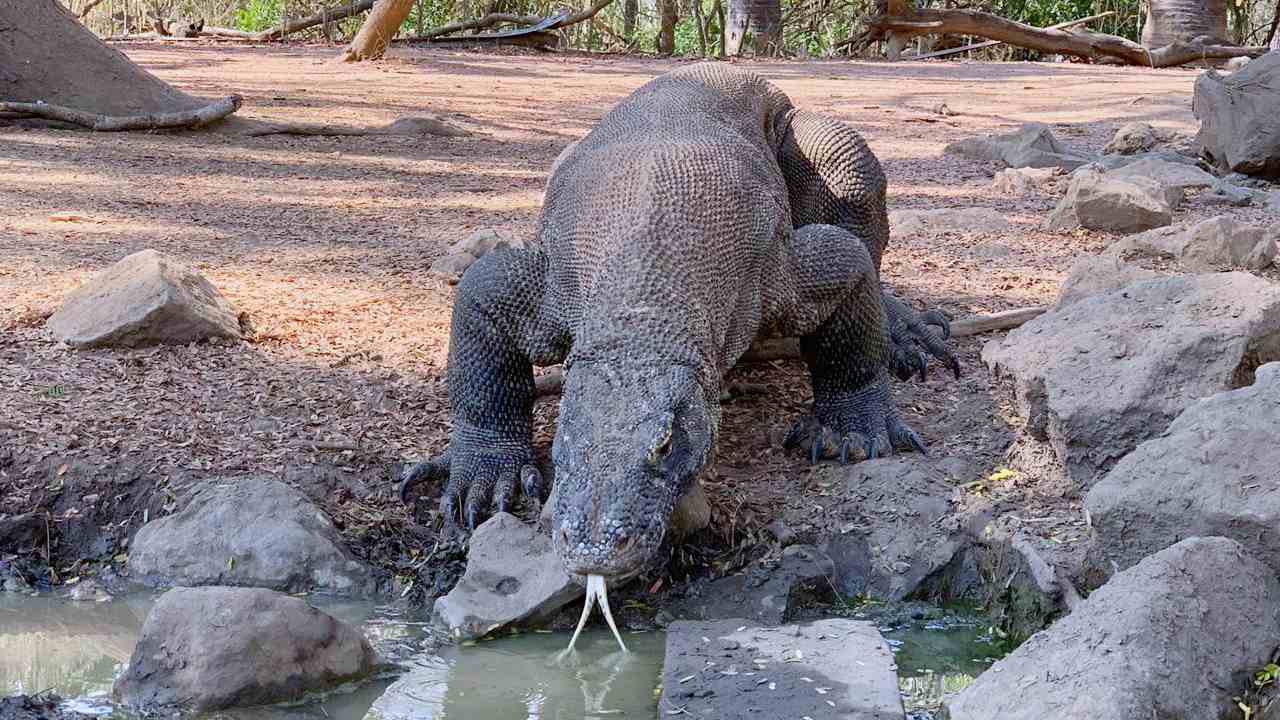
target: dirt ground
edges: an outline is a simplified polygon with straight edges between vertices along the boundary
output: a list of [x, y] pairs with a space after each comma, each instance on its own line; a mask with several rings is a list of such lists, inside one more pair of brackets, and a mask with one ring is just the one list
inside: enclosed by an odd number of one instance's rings
[[[393, 479], [403, 461], [442, 451], [448, 432], [444, 368], [452, 288], [426, 271], [451, 243], [484, 226], [527, 237], [535, 229], [546, 172], [563, 146], [584, 134], [622, 96], [679, 61], [575, 55], [501, 54], [398, 49], [380, 64], [334, 65], [332, 47], [138, 44], [119, 48], [169, 83], [201, 96], [243, 93], [245, 118], [378, 126], [404, 116], [434, 115], [475, 131], [471, 137], [237, 137], [221, 133], [109, 134], [0, 127], [0, 482], [0, 515], [47, 510], [50, 532], [43, 549], [62, 576], [109, 566], [144, 518], [177, 506], [185, 490], [204, 478], [271, 474], [295, 484], [323, 505], [363, 555], [406, 580], [422, 569], [434, 521], [426, 500], [415, 517], [395, 501]], [[1187, 133], [1196, 129], [1189, 104], [1196, 71], [1126, 69], [1067, 64], [760, 62], [750, 66], [774, 80], [797, 104], [848, 122], [863, 132], [889, 173], [889, 209], [986, 206], [1007, 216], [1014, 228], [1001, 234], [902, 239], [889, 249], [884, 276], [901, 295], [959, 317], [1051, 302], [1074, 257], [1099, 250], [1107, 238], [1095, 233], [1051, 234], [1036, 228], [1055, 198], [1005, 196], [991, 189], [992, 168], [940, 155], [944, 144], [963, 137], [1046, 121], [1070, 147], [1097, 152], [1121, 124], [1135, 119]], [[50, 341], [41, 326], [66, 292], [115, 260], [148, 247], [193, 264], [250, 316], [257, 333], [252, 342], [129, 351], [72, 351]], [[937, 453], [963, 455], [975, 470], [957, 485], [980, 480], [1015, 459], [1022, 472], [995, 488], [982, 483], [957, 492], [983, 492], [1047, 542], [1070, 545], [1084, 536], [1079, 501], [1026, 453], [1009, 453], [1019, 422], [978, 358], [985, 337], [954, 341], [967, 372], [957, 383], [936, 370], [927, 382], [895, 385], [906, 416]], [[809, 401], [800, 363], [780, 361], [734, 371], [771, 390], [728, 402], [719, 464], [708, 484], [725, 542], [738, 545], [784, 510], [792, 521], [818, 523], [832, 499], [824, 474], [778, 448], [778, 437]], [[555, 402], [539, 402], [539, 444], [547, 447]], [[1011, 250], [998, 258], [972, 249], [993, 242]], [[1207, 217], [1212, 210], [1193, 201], [1180, 214]], [[1231, 210], [1257, 220], [1260, 210]], [[933, 111], [944, 102], [954, 115]]]

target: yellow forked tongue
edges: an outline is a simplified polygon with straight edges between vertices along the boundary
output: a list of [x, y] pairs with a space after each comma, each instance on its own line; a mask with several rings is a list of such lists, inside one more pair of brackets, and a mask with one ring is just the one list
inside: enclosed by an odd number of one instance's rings
[[605, 580], [602, 575], [593, 574], [587, 576], [585, 599], [583, 612], [568, 647], [561, 655], [565, 655], [573, 651], [577, 640], [598, 598], [601, 610], [620, 647], [623, 652], [628, 652], [617, 628], [609, 606]]

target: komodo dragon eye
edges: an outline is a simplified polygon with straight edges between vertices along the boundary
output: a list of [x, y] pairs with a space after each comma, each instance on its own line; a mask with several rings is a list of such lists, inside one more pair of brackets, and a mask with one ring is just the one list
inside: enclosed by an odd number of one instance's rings
[[656, 464], [669, 456], [672, 448], [672, 435], [670, 426], [668, 426], [660, 442], [652, 450], [650, 456], [650, 460], [652, 464]]

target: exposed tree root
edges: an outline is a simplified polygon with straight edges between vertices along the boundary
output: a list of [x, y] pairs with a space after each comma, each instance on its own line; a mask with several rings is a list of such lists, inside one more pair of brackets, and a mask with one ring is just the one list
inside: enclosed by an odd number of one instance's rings
[[225, 118], [240, 108], [243, 99], [238, 95], [231, 95], [209, 104], [189, 111], [156, 113], [130, 116], [111, 116], [92, 113], [67, 107], [42, 103], [0, 102], [0, 112], [70, 123], [97, 131], [108, 132], [199, 127]]

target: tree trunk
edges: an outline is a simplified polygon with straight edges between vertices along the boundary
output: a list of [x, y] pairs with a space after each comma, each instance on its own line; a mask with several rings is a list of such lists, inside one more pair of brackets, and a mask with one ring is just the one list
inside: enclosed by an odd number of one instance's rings
[[1159, 48], [1178, 42], [1190, 42], [1197, 37], [1208, 36], [1214, 44], [1229, 44], [1227, 5], [1226, 0], [1150, 0], [1142, 36], [1142, 44], [1148, 48]]
[[765, 55], [775, 53], [780, 44], [781, 28], [781, 5], [779, 0], [729, 0], [729, 8], [726, 32], [726, 53], [732, 57], [742, 54], [744, 40], [749, 31], [752, 40], [751, 45], [756, 55]]
[[181, 92], [142, 69], [117, 50], [110, 48], [86, 28], [56, 0], [0, 0], [0, 100], [22, 103], [40, 102], [99, 115], [114, 116], [134, 116], [193, 111], [208, 103]]
[[623, 34], [629, 43], [632, 41], [635, 32], [638, 13], [638, 0], [625, 0], [624, 7], [624, 25]]
[[675, 28], [679, 18], [679, 11], [678, 0], [658, 0], [660, 15], [660, 27], [657, 45], [657, 53], [665, 55], [675, 54]]
[[1270, 28], [1267, 40], [1264, 44], [1268, 44], [1271, 51], [1280, 51], [1280, 0], [1278, 0], [1276, 8]]
[[390, 43], [412, 10], [415, 0], [379, 0], [374, 6], [342, 59], [348, 62], [378, 59], [382, 57]]

